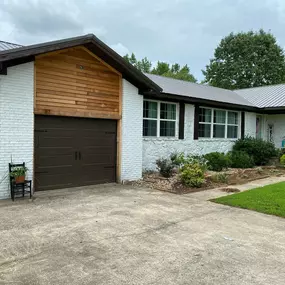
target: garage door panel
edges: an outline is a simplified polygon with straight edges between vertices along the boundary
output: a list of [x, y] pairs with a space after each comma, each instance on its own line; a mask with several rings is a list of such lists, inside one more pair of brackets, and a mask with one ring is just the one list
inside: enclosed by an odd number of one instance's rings
[[[90, 168], [85, 168], [86, 171], [83, 172], [82, 177], [83, 180], [82, 185], [90, 185], [103, 183], [114, 182], [115, 178], [115, 171], [114, 167], [110, 167], [102, 168], [102, 165], [97, 165]], [[110, 181], [110, 177], [114, 178]]]
[[81, 139], [80, 144], [81, 146], [90, 147], [88, 146], [92, 147], [97, 146], [95, 147], [110, 146], [114, 147], [113, 146], [114, 140], [116, 140], [116, 136], [114, 135], [107, 134], [104, 132], [97, 132], [99, 133], [85, 135], [81, 135]]
[[56, 189], [84, 185], [88, 185], [116, 181], [116, 121], [111, 120], [74, 118], [46, 116], [36, 116], [35, 123], [35, 162], [36, 190]]
[[75, 155], [75, 149], [72, 147], [39, 147], [37, 153], [38, 156], [48, 157], [49, 156], [59, 156], [64, 155], [64, 156], [68, 155], [73, 156]]
[[51, 174], [45, 173], [47, 174], [42, 173], [41, 175], [36, 176], [36, 184], [38, 185], [38, 189], [36, 190], [49, 190], [72, 187], [74, 183], [72, 174], [65, 173]]
[[39, 139], [37, 142], [37, 147], [40, 148], [50, 148], [48, 147], [55, 148], [72, 148], [73, 146], [73, 144], [74, 136], [62, 137], [58, 136], [60, 137], [52, 136], [54, 137], [49, 136], [45, 136], [43, 137], [39, 137]]
[[109, 165], [109, 164], [113, 166], [114, 166], [115, 161], [113, 153], [87, 153], [89, 154], [84, 154], [81, 156], [85, 159], [84, 160], [83, 166], [100, 164]]
[[74, 163], [74, 155], [72, 155], [68, 154], [70, 155], [65, 155], [47, 156], [40, 156], [37, 160], [36, 164], [40, 166], [44, 164], [44, 168], [49, 168], [49, 169], [53, 167], [58, 169], [60, 167], [73, 167]]
[[101, 122], [100, 123], [100, 124], [95, 125], [94, 123], [94, 119], [83, 119], [83, 120], [79, 122], [78, 120], [77, 125], [77, 127], [78, 125], [83, 132], [85, 130], [90, 131], [94, 131], [92, 132], [107, 130], [116, 132], [116, 124], [113, 123], [116, 121], [112, 120], [96, 120]]

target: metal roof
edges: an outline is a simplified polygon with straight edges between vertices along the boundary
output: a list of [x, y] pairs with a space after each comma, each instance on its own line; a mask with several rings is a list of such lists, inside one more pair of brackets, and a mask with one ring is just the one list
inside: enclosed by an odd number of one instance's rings
[[233, 91], [195, 83], [190, 82], [186, 81], [169, 78], [167, 77], [150, 74], [146, 74], [149, 78], [162, 88], [164, 93], [183, 96], [202, 99], [206, 100], [210, 100], [225, 103], [234, 104], [247, 106], [254, 107], [254, 105], [243, 97], [234, 92]]
[[3, 51], [12, 49], [22, 47], [22, 45], [20, 45], [8, 42], [2, 41], [0, 41], [0, 51]]
[[257, 107], [262, 108], [264, 108], [285, 107], [285, 84], [280, 84], [276, 85], [266, 86], [261, 87], [251, 88], [236, 90], [234, 91], [238, 94], [250, 102]]
[[163, 90], [163, 93], [199, 99], [239, 105], [243, 106], [259, 108], [268, 108], [285, 107], [285, 84], [274, 85], [236, 90], [233, 91], [196, 83], [150, 74], [143, 74], [124, 60], [116, 53], [92, 34], [89, 34], [84, 36], [66, 39], [29, 46], [25, 47], [20, 45], [3, 41], [0, 41], [0, 62], [24, 58], [28, 58], [34, 55], [64, 48], [75, 45], [83, 44], [93, 52], [101, 55], [105, 61], [112, 65], [121, 72], [126, 75], [126, 79], [132, 79], [133, 83], [146, 85], [157, 91], [161, 91], [160, 86]]

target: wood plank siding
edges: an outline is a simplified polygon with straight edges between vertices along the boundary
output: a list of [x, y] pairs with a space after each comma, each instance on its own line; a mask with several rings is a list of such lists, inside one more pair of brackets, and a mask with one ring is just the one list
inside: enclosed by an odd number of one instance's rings
[[108, 118], [113, 119], [121, 119], [121, 82], [122, 78], [121, 74], [103, 62], [84, 47], [80, 46], [42, 55], [36, 57], [35, 62], [35, 114], [58, 115], [78, 117]]

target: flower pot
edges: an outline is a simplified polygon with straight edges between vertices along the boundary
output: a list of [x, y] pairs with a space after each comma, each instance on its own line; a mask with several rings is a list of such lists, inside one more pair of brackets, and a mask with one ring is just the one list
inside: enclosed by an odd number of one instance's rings
[[25, 179], [25, 175], [21, 175], [23, 176], [17, 176], [15, 177], [15, 181], [16, 185], [18, 183], [24, 183]]

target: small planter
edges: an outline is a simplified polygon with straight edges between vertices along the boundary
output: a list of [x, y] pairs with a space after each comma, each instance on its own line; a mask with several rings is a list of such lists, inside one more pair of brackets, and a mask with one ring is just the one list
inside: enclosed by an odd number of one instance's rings
[[26, 182], [25, 181], [25, 175], [20, 175], [22, 176], [16, 176], [15, 179], [15, 183], [17, 184]]
[[11, 176], [16, 184], [24, 183], [25, 181], [26, 173], [28, 169], [24, 166], [26, 165], [25, 164], [18, 166], [17, 164], [12, 170], [10, 166], [10, 178]]

